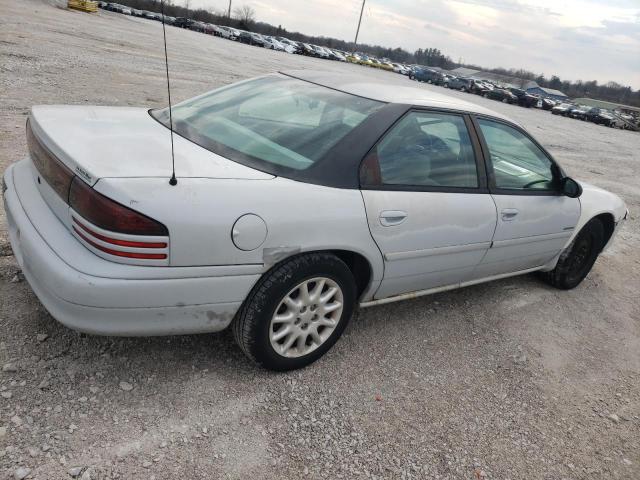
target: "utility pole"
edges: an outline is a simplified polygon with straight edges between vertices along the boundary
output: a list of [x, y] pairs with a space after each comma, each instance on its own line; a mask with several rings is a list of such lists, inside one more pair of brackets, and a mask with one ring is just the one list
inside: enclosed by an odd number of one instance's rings
[[356, 49], [357, 41], [361, 24], [362, 17], [365, 5], [366, 0], [363, 0], [359, 19], [355, 38], [352, 53], [354, 53]]
[[228, 13], [228, 17], [230, 20], [231, 16], [231, 12], [232, 0], [229, 0]]

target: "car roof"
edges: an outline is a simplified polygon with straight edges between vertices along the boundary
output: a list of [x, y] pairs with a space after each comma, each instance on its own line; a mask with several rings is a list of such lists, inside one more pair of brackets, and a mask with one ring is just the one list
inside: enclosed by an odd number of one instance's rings
[[450, 109], [490, 116], [508, 121], [514, 124], [518, 124], [507, 117], [496, 112], [473, 103], [448, 95], [412, 85], [408, 80], [400, 81], [393, 79], [383, 79], [372, 76], [367, 76], [355, 74], [343, 74], [330, 72], [306, 70], [280, 71], [284, 75], [337, 90], [354, 95], [388, 103], [406, 104], [426, 107]]

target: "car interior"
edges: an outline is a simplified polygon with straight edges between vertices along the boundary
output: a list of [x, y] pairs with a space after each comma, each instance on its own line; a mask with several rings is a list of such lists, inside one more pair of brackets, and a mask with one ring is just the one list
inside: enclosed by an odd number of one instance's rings
[[[273, 85], [263, 90], [260, 83], [240, 86], [234, 91], [216, 93], [211, 97], [204, 96], [189, 105], [175, 106], [173, 112], [174, 126], [178, 133], [213, 151], [233, 158], [234, 152], [277, 165], [300, 170], [308, 168], [324, 155], [372, 112], [384, 105], [380, 102], [337, 92], [294, 80], [277, 80], [281, 85]], [[262, 82], [262, 86], [271, 83], [270, 79]], [[167, 121], [163, 116], [160, 121]]]
[[413, 113], [406, 116], [379, 144], [376, 149], [383, 184], [426, 186], [461, 187], [474, 188], [478, 186], [477, 172], [474, 154], [470, 139], [463, 120], [458, 116], [434, 114], [419, 114]]

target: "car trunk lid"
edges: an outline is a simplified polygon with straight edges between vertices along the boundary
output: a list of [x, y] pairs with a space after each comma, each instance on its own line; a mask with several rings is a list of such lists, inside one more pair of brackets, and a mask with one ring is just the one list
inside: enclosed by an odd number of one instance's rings
[[[34, 106], [31, 111], [30, 124], [34, 134], [49, 151], [75, 174], [91, 185], [101, 178], [150, 177], [171, 177], [172, 167], [170, 131], [150, 116], [145, 108], [77, 106]], [[273, 176], [234, 162], [209, 151], [178, 135], [174, 135], [176, 177], [192, 177], [238, 179], [269, 179]]]

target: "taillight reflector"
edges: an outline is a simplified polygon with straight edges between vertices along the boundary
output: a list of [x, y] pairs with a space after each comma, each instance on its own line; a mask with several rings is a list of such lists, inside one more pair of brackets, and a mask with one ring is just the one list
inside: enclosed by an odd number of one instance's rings
[[96, 226], [109, 231], [125, 234], [155, 236], [168, 236], [167, 228], [159, 222], [120, 204], [99, 193], [77, 177], [72, 181], [69, 193], [69, 205], [82, 217]]
[[166, 259], [167, 255], [163, 253], [145, 253], [131, 252], [115, 250], [105, 247], [93, 241], [80, 231], [81, 230], [74, 225], [73, 226], [74, 231], [86, 242], [95, 248], [111, 255], [122, 257], [138, 259]]
[[167, 248], [167, 242], [147, 242], [124, 240], [112, 238], [98, 233], [89, 228], [76, 218], [72, 217], [74, 224], [92, 236], [102, 241], [123, 247], [144, 248]]

